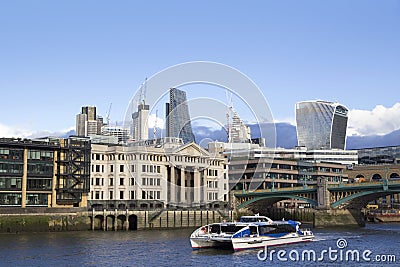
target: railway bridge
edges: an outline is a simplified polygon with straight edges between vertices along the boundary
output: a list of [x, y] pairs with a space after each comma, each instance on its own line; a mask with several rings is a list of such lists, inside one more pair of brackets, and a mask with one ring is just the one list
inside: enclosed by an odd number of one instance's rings
[[362, 208], [371, 201], [383, 197], [394, 194], [400, 193], [400, 180], [396, 179], [387, 179], [370, 182], [343, 184], [329, 184], [324, 178], [318, 178], [316, 185], [308, 185], [297, 187], [275, 189], [256, 190], [252, 191], [240, 190], [234, 191], [235, 202], [237, 210], [246, 209], [256, 213], [263, 212], [266, 207], [270, 207], [275, 203], [285, 199], [297, 199], [309, 203], [312, 208], [315, 215], [315, 226], [333, 226], [350, 224], [365, 225]]

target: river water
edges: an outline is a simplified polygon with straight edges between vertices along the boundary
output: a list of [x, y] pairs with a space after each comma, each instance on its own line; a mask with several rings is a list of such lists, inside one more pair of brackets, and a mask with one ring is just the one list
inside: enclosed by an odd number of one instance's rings
[[[257, 256], [259, 249], [236, 252], [210, 249], [193, 251], [190, 246], [189, 235], [193, 229], [116, 232], [87, 231], [83, 232], [32, 233], [0, 234], [0, 266], [272, 266], [393, 266], [400, 266], [400, 224], [371, 224], [364, 228], [320, 229], [313, 229], [316, 237], [314, 242], [275, 247], [276, 253], [265, 261], [260, 261]], [[360, 259], [358, 262], [349, 257], [349, 261], [343, 256], [341, 261], [339, 254], [341, 250], [344, 256], [347, 250], [359, 250]], [[316, 261], [308, 260], [307, 253], [303, 261], [301, 257], [304, 250], [315, 250], [317, 257]], [[322, 250], [331, 248], [339, 251], [330, 258], [325, 254], [322, 260], [318, 261]], [[279, 260], [276, 254], [279, 249], [287, 252]], [[362, 253], [366, 250], [370, 250], [371, 254], [366, 257], [367, 261], [362, 258]], [[387, 263], [377, 262], [375, 255], [382, 256], [378, 259], [386, 259]], [[339, 238], [343, 239], [339, 250], [337, 242]], [[343, 242], [347, 243], [347, 247], [343, 247]], [[299, 258], [295, 257], [298, 252]], [[271, 255], [270, 250], [267, 255]], [[337, 259], [333, 256], [337, 254]], [[393, 255], [396, 259], [394, 263]]]

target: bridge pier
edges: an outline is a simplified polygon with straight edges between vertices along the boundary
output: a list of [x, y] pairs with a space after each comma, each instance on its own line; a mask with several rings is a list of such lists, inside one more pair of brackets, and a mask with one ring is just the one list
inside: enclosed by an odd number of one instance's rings
[[350, 226], [365, 227], [365, 220], [361, 210], [355, 209], [329, 209], [327, 210], [315, 210], [314, 215], [313, 224], [315, 228], [331, 227]]

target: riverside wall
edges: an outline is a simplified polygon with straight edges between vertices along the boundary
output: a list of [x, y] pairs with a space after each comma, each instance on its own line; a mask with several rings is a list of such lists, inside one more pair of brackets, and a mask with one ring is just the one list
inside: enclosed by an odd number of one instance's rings
[[215, 222], [228, 221], [234, 220], [233, 211], [225, 210], [148, 210], [122, 211], [118, 210], [112, 211], [89, 211], [82, 209], [53, 209], [49, 208], [39, 209], [0, 209], [0, 233], [36, 232], [77, 231], [93, 230], [110, 231], [133, 230], [156, 229], [166, 229], [196, 227]]

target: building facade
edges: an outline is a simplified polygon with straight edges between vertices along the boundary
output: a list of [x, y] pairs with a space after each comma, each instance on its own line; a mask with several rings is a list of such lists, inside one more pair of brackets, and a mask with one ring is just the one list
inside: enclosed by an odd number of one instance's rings
[[145, 105], [144, 103], [138, 105], [138, 110], [132, 114], [132, 133], [133, 139], [134, 141], [147, 140], [148, 138], [148, 125], [149, 109], [149, 105]]
[[225, 158], [221, 156], [215, 157], [194, 143], [184, 144], [180, 138], [167, 138], [134, 143], [127, 146], [96, 144], [92, 144], [91, 184], [90, 205], [97, 209], [137, 209], [179, 207], [209, 207], [213, 205], [228, 205], [228, 178]]
[[187, 103], [186, 92], [175, 88], [170, 88], [170, 102], [166, 104], [166, 129], [167, 137], [181, 138], [185, 144], [195, 142], [195, 137], [192, 130], [188, 104]]
[[35, 140], [0, 138], [0, 206], [31, 207], [39, 206], [46, 207], [86, 207], [87, 203], [87, 195], [90, 190], [89, 185], [90, 167], [90, 140], [86, 138], [76, 137], [70, 137], [66, 139], [60, 139], [48, 138]]
[[366, 148], [358, 149], [359, 160], [359, 164], [391, 164], [400, 163], [400, 146], [388, 146], [386, 147], [382, 147]]
[[101, 134], [101, 129], [103, 125], [103, 118], [99, 116], [97, 116], [96, 111], [96, 107], [92, 106], [83, 106], [82, 109], [81, 113], [76, 115], [76, 135], [79, 136], [84, 136], [97, 135]]
[[305, 101], [296, 103], [295, 110], [296, 115], [297, 131], [298, 146], [303, 146], [309, 149], [345, 149], [346, 141], [346, 133], [348, 117], [348, 109], [342, 105], [337, 103], [322, 101]]

